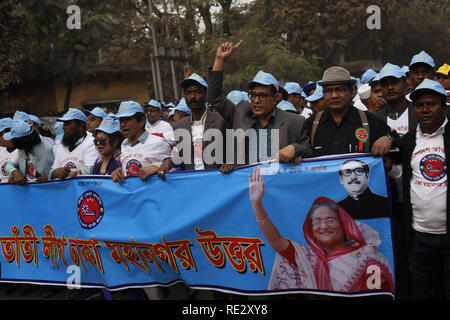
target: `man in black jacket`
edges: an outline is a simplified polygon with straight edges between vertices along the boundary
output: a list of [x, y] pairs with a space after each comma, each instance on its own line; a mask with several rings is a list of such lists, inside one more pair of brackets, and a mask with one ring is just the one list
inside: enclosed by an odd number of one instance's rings
[[[415, 132], [417, 125], [417, 121], [414, 112], [414, 108], [411, 102], [406, 99], [407, 89], [406, 78], [406, 74], [399, 66], [387, 63], [380, 71], [375, 79], [380, 83], [383, 97], [386, 101], [387, 105], [375, 114], [392, 129], [402, 136], [409, 131]], [[400, 299], [409, 298], [411, 290], [411, 284], [406, 252], [401, 245], [401, 238], [399, 238], [399, 230], [401, 222], [402, 202], [402, 175], [401, 160], [399, 152], [392, 152], [389, 156], [389, 161], [392, 160], [392, 168], [389, 173], [391, 189], [392, 209], [392, 223], [395, 259], [396, 293], [396, 298]]]
[[402, 232], [404, 239], [405, 248], [409, 250], [409, 261], [413, 281], [414, 297], [420, 299], [450, 299], [450, 239], [448, 235], [450, 228], [450, 212], [449, 208], [450, 194], [447, 185], [447, 170], [446, 159], [450, 159], [450, 128], [446, 114], [446, 90], [437, 82], [426, 78], [410, 95], [414, 105], [414, 110], [418, 123], [417, 130], [408, 132], [403, 139], [403, 188], [404, 206]]

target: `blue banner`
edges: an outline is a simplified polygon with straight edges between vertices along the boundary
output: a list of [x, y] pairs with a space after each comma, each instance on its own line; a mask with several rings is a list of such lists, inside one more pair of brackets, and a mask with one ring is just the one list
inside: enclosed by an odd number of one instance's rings
[[[143, 182], [138, 178], [127, 178], [125, 183], [114, 183], [108, 177], [93, 176], [22, 186], [0, 184], [2, 224], [0, 228], [1, 258], [1, 281], [65, 285], [75, 279], [83, 287], [103, 287], [113, 290], [128, 287], [141, 287], [171, 284], [180, 280], [194, 288], [205, 288], [245, 294], [273, 294], [291, 292], [311, 292], [348, 295], [393, 293], [394, 266], [387, 184], [382, 160], [363, 155], [352, 158], [327, 158], [306, 160], [297, 166], [269, 163], [237, 169], [227, 176], [214, 170], [168, 173], [164, 182], [154, 176]], [[264, 192], [261, 202], [268, 219], [259, 219], [250, 199], [249, 185], [253, 183], [255, 167], [260, 167], [264, 182]], [[290, 245], [282, 250], [268, 238], [272, 235], [264, 228], [268, 221]], [[334, 216], [323, 206], [336, 210]], [[73, 277], [78, 269], [79, 278]]]

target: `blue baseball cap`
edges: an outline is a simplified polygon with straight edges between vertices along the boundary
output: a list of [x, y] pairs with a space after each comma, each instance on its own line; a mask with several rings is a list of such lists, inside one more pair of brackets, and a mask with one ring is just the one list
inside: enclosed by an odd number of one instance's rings
[[401, 67], [401, 68], [405, 73], [406, 74], [410, 71], [409, 66], [404, 65], [404, 66]]
[[316, 89], [317, 84], [314, 82], [310, 82], [312, 81], [308, 82], [306, 86], [303, 88], [303, 92], [304, 92], [306, 96], [309, 96], [311, 91], [315, 89]]
[[6, 140], [10, 140], [15, 138], [19, 138], [30, 135], [33, 131], [32, 126], [28, 123], [23, 120], [19, 120], [15, 119], [10, 131], [4, 134], [3, 138]]
[[59, 118], [55, 121], [61, 121], [63, 122], [73, 120], [79, 120], [85, 122], [87, 122], [88, 118], [87, 117], [81, 110], [74, 108], [69, 108], [69, 110], [64, 114], [62, 118]]
[[55, 136], [55, 140], [57, 141], [62, 139], [64, 134], [63, 127], [63, 123], [61, 122], [55, 122], [53, 129]]
[[190, 115], [191, 114], [191, 110], [190, 109], [187, 105], [184, 98], [183, 97], [175, 108], [171, 110], [176, 110], [184, 112]]
[[117, 114], [116, 115], [117, 118], [126, 117], [130, 117], [137, 113], [140, 113], [145, 114], [142, 108], [137, 102], [130, 100], [128, 101], [124, 101], [120, 103], [119, 110]]
[[199, 75], [195, 73], [192, 73], [188, 78], [184, 79], [181, 83], [181, 87], [184, 88], [185, 88], [190, 85], [194, 85], [198, 84], [206, 88], [208, 88], [206, 81]]
[[247, 89], [250, 90], [254, 85], [258, 84], [266, 86], [274, 86], [274, 87], [278, 93], [279, 89], [279, 84], [275, 77], [269, 73], [267, 73], [263, 71], [259, 71], [253, 79], [253, 80], [248, 83], [247, 85]]
[[22, 111], [17, 110], [14, 114], [13, 119], [16, 120], [22, 120], [26, 121], [30, 120], [30, 118], [28, 114]]
[[303, 91], [300, 85], [296, 82], [287, 82], [284, 87], [285, 90], [287, 91], [288, 95], [291, 94], [297, 94], [301, 95], [303, 92]]
[[293, 104], [285, 100], [283, 100], [279, 102], [276, 107], [284, 111], [290, 111], [297, 112], [297, 111]]
[[370, 83], [377, 74], [373, 69], [369, 68], [369, 69], [365, 71], [362, 75], [361, 80], [363, 84]]
[[170, 103], [166, 104], [166, 107], [170, 109], [173, 108], [175, 108], [175, 106], [173, 102], [168, 102]]
[[375, 85], [379, 82], [380, 78], [380, 73], [377, 73], [377, 74], [372, 80], [369, 84], [371, 87]]
[[249, 101], [248, 94], [248, 93], [243, 91], [237, 90], [232, 90], [234, 91], [230, 91], [227, 95], [227, 98], [235, 104], [237, 104], [241, 101]]
[[428, 65], [434, 69], [435, 67], [435, 63], [432, 57], [424, 51], [422, 50], [421, 52], [413, 56], [411, 61], [409, 65], [409, 67], [417, 63], [424, 63]]
[[306, 98], [307, 101], [312, 102], [317, 101], [323, 98], [323, 87], [319, 85], [317, 85], [314, 94], [311, 95]]
[[380, 71], [378, 77], [379, 79], [377, 80], [382, 80], [383, 78], [390, 77], [394, 77], [399, 79], [406, 76], [405, 72], [397, 65], [392, 64], [390, 63], [386, 63]]
[[144, 108], [150, 106], [152, 106], [158, 108], [160, 110], [161, 110], [161, 106], [162, 107], [160, 102], [154, 99], [151, 99], [148, 103], [144, 105]]
[[175, 111], [172, 109], [171, 110], [168, 115], [168, 119], [173, 116], [174, 116]]
[[443, 97], [447, 98], [447, 93], [443, 86], [438, 82], [433, 80], [427, 79], [428, 78], [424, 79], [422, 83], [417, 86], [414, 91], [412, 91], [410, 95], [410, 99], [414, 102], [418, 94], [425, 92], [429, 92], [431, 91], [443, 96]]
[[97, 117], [103, 118], [108, 117], [108, 116], [105, 111], [101, 108], [100, 107], [96, 107], [91, 111], [85, 111], [89, 114], [91, 114]]
[[100, 126], [95, 129], [95, 131], [102, 131], [108, 134], [111, 134], [115, 132], [120, 132], [120, 123], [118, 119], [116, 118], [109, 117], [105, 117], [101, 123]]
[[36, 116], [32, 114], [28, 114], [29, 120], [27, 121], [31, 121], [35, 123], [40, 126], [41, 125], [41, 121], [40, 121], [39, 117]]
[[7, 129], [12, 127], [14, 123], [14, 120], [8, 117], [9, 118], [4, 118], [0, 119], [0, 132], [2, 132]]

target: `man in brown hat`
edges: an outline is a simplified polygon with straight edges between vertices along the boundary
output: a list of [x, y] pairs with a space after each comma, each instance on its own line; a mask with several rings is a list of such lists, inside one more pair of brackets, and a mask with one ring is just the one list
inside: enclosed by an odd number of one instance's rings
[[326, 109], [315, 116], [311, 116], [307, 121], [308, 131], [310, 135], [313, 148], [313, 156], [320, 156], [338, 154], [365, 152], [370, 152], [375, 156], [386, 156], [393, 145], [397, 146], [401, 144], [401, 139], [394, 130], [392, 133], [390, 127], [370, 112], [357, 110], [352, 104], [352, 100], [356, 93], [354, 84], [355, 80], [351, 79], [350, 73], [344, 68], [335, 66], [325, 70], [321, 81], [317, 83], [323, 87], [324, 101], [326, 105]]

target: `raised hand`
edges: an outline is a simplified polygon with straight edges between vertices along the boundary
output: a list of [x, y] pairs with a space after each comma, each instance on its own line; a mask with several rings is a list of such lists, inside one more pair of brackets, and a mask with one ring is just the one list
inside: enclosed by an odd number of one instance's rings
[[232, 42], [226, 42], [221, 44], [218, 49], [216, 53], [216, 58], [225, 59], [229, 58], [242, 44], [244, 40], [240, 40], [235, 46]]
[[260, 203], [264, 195], [265, 186], [264, 183], [263, 176], [261, 173], [261, 167], [257, 167], [253, 169], [253, 176], [249, 175], [248, 174], [249, 184], [249, 194], [252, 204], [255, 204]]
[[221, 43], [217, 50], [215, 59], [214, 64], [212, 70], [215, 71], [220, 71], [224, 70], [225, 62], [242, 44], [244, 40], [240, 40], [239, 42], [234, 45], [232, 42], [227, 42]]

